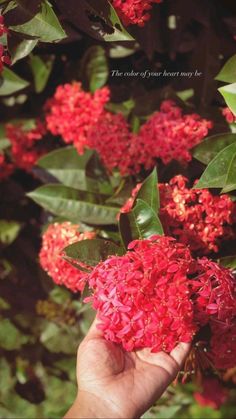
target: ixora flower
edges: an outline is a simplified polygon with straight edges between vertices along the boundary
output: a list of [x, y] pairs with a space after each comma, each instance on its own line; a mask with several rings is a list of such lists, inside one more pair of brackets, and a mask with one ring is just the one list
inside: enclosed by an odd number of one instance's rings
[[214, 377], [207, 377], [203, 380], [202, 391], [196, 392], [194, 393], [194, 397], [200, 406], [208, 406], [214, 409], [218, 409], [222, 406], [221, 405], [225, 403], [228, 397], [228, 391], [223, 387], [218, 379]]
[[44, 233], [42, 239], [42, 247], [39, 256], [40, 263], [42, 267], [48, 274], [56, 284], [65, 286], [74, 292], [83, 290], [86, 280], [86, 273], [79, 270], [63, 259], [63, 249], [67, 246], [81, 240], [92, 239], [95, 237], [95, 233], [88, 231], [82, 233], [78, 231], [80, 225], [73, 224], [69, 222], [65, 222], [61, 223], [55, 223], [50, 225]]
[[37, 120], [35, 127], [26, 131], [21, 124], [17, 125], [7, 124], [6, 127], [6, 135], [9, 140], [11, 144], [11, 153], [13, 162], [16, 167], [26, 170], [30, 170], [34, 165], [35, 163], [46, 151], [41, 148], [41, 141], [46, 133], [46, 129], [44, 124]]
[[151, 8], [154, 3], [159, 3], [163, 0], [112, 0], [112, 4], [117, 11], [125, 25], [134, 24], [141, 26], [144, 26], [145, 22], [150, 19], [150, 13], [149, 13]]
[[[160, 217], [166, 234], [174, 237], [180, 242], [189, 245], [192, 251], [203, 254], [207, 254], [211, 252], [218, 252], [222, 241], [230, 240], [236, 238], [236, 232], [235, 228], [236, 220], [236, 205], [227, 194], [215, 196], [207, 189], [192, 189], [187, 187], [188, 179], [179, 174], [171, 179], [168, 184], [159, 183], [160, 199]], [[141, 184], [138, 184], [132, 192], [132, 195], [121, 209], [121, 212], [130, 212]]]
[[149, 119], [141, 128], [138, 134], [138, 138], [134, 140], [136, 144], [131, 145], [135, 165], [141, 166], [142, 165], [147, 169], [154, 167], [157, 158], [161, 159], [165, 165], [174, 160], [184, 163], [189, 162], [192, 158], [190, 151], [193, 147], [200, 143], [204, 137], [206, 137], [210, 128], [212, 128], [212, 122], [202, 118], [197, 114], [189, 114], [183, 115], [182, 109], [176, 105], [172, 100], [166, 100], [161, 103], [160, 111], [154, 113]]
[[226, 120], [229, 124], [234, 123], [236, 122], [236, 115], [227, 107], [226, 107], [222, 109], [222, 113]]
[[108, 88], [106, 87], [99, 89], [93, 94], [84, 91], [82, 88], [80, 83], [74, 82], [76, 83], [62, 85], [58, 86], [53, 97], [47, 101], [45, 106], [46, 118], [46, 124], [49, 131], [54, 135], [61, 135], [62, 139], [67, 143], [73, 143], [80, 154], [83, 153], [84, 149], [88, 144], [87, 134], [90, 128], [96, 124], [99, 118], [104, 111], [104, 105], [108, 102], [110, 93]]
[[210, 350], [208, 356], [216, 368], [220, 370], [223, 370], [236, 367], [236, 312], [235, 315], [234, 322], [233, 320], [229, 326], [223, 322], [215, 320], [211, 321], [211, 331]]
[[[5, 48], [3, 44], [0, 43], [0, 74], [3, 69], [3, 65], [6, 64], [10, 65], [11, 63], [11, 61], [8, 53], [6, 48]], [[0, 37], [8, 33], [8, 31], [4, 24], [4, 19], [2, 15], [0, 15]]]
[[192, 258], [188, 248], [169, 237], [155, 236], [145, 240], [137, 240], [130, 243], [128, 252], [123, 256], [112, 256], [105, 261], [98, 264], [88, 277], [88, 283], [94, 293], [84, 301], [92, 301], [93, 307], [97, 311], [100, 322], [98, 327], [103, 330], [104, 336], [107, 340], [122, 344], [125, 349], [129, 351], [139, 348], [148, 347], [154, 352], [162, 350], [170, 352], [179, 341], [190, 342], [196, 330], [193, 320], [193, 304], [190, 298], [189, 282], [188, 275], [191, 271]]

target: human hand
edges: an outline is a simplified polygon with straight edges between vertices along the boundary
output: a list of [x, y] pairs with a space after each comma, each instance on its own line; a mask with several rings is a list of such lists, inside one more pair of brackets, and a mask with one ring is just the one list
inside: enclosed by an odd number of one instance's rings
[[163, 352], [155, 353], [151, 353], [150, 349], [144, 349], [133, 352], [126, 352], [121, 346], [104, 339], [101, 331], [96, 328], [97, 321], [96, 318], [87, 335], [78, 349], [77, 366], [78, 395], [73, 405], [64, 418], [119, 418], [128, 419], [140, 417], [147, 409], [151, 407], [175, 378], [190, 349], [190, 344], [180, 343], [176, 347], [169, 355]]

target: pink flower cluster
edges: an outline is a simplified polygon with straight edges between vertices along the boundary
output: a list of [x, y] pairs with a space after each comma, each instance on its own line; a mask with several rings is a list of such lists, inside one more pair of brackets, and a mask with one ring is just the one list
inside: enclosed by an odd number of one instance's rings
[[83, 240], [95, 238], [95, 233], [88, 231], [82, 233], [78, 230], [80, 226], [69, 222], [64, 222], [62, 223], [57, 223], [51, 224], [43, 234], [42, 241], [42, 247], [40, 251], [39, 258], [41, 266], [48, 274], [56, 284], [65, 286], [74, 292], [83, 290], [86, 279], [86, 274], [73, 266], [63, 258], [63, 249], [71, 244]]
[[[173, 178], [167, 184], [159, 184], [160, 198], [160, 217], [166, 234], [174, 237], [180, 242], [189, 245], [192, 251], [203, 254], [207, 254], [211, 252], [218, 252], [220, 246], [223, 241], [234, 239], [236, 236], [236, 203], [231, 200], [229, 196], [225, 195], [215, 196], [207, 189], [192, 189], [187, 187], [188, 179], [179, 174]], [[121, 209], [121, 212], [129, 212], [133, 205], [136, 196], [142, 184], [138, 184], [132, 193], [131, 197]]]
[[228, 391], [223, 387], [218, 379], [214, 377], [208, 377], [203, 380], [202, 390], [194, 393], [194, 397], [196, 401], [197, 401], [199, 405], [204, 407], [206, 406], [210, 407], [214, 409], [218, 409], [226, 402], [228, 395]]
[[43, 123], [38, 120], [35, 127], [29, 130], [25, 130], [21, 124], [17, 125], [7, 124], [6, 127], [6, 135], [9, 140], [11, 144], [11, 155], [13, 164], [16, 168], [20, 168], [26, 170], [26, 171], [31, 169], [35, 163], [47, 150], [41, 145], [41, 141], [46, 133], [46, 129]]
[[[1, 73], [3, 69], [3, 65], [6, 64], [10, 65], [11, 63], [11, 61], [8, 53], [6, 49], [2, 43], [0, 43], [0, 73]], [[2, 15], [0, 15], [0, 37], [4, 36], [3, 35], [8, 33], [8, 31], [4, 24], [4, 19]]]
[[159, 112], [155, 113], [141, 128], [139, 133], [135, 134], [131, 132], [129, 125], [122, 114], [115, 115], [105, 110], [105, 105], [109, 99], [109, 92], [107, 88], [99, 89], [93, 94], [83, 91], [79, 82], [58, 87], [54, 96], [46, 104], [45, 108], [47, 129], [54, 135], [60, 135], [65, 143], [73, 143], [80, 154], [86, 148], [95, 149], [98, 153], [109, 171], [118, 168], [122, 175], [138, 173], [144, 166], [147, 170], [155, 166], [158, 157], [166, 164], [174, 159], [183, 162], [191, 161], [190, 149], [200, 142], [205, 137], [212, 126], [211, 122], [200, 118], [198, 114], [183, 115], [182, 110], [171, 101], [164, 101]]
[[125, 25], [134, 24], [138, 25], [142, 27], [150, 18], [150, 11], [154, 3], [159, 3], [163, 0], [112, 0], [112, 4], [117, 11]]
[[190, 299], [190, 295], [188, 275], [191, 271], [192, 258], [188, 249], [183, 245], [176, 243], [174, 239], [168, 237], [154, 236], [149, 240], [139, 240], [131, 242], [127, 253], [123, 256], [112, 256], [105, 261], [98, 264], [89, 276], [87, 281], [94, 294], [85, 301], [92, 301], [93, 307], [97, 311], [100, 322], [98, 327], [103, 330], [104, 336], [107, 340], [122, 344], [125, 349], [129, 351], [140, 348], [149, 347], [155, 352], [162, 350], [170, 352], [179, 341], [190, 342], [195, 332], [196, 328], [193, 322], [193, 305]]

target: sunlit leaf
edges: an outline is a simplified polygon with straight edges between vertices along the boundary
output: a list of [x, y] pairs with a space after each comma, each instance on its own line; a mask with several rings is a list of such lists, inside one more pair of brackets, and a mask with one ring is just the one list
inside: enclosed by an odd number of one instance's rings
[[25, 88], [29, 85], [29, 82], [25, 80], [20, 77], [15, 73], [13, 71], [6, 67], [5, 66], [1, 75], [3, 79], [2, 83], [0, 87], [0, 96], [3, 96], [12, 94], [17, 92]]

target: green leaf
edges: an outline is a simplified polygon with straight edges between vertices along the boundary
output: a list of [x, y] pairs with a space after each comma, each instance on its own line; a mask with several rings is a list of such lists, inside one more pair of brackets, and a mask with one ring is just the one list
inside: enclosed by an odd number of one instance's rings
[[28, 337], [24, 335], [7, 319], [1, 319], [0, 324], [0, 347], [3, 349], [9, 350], [13, 350], [20, 349], [22, 345], [28, 342]]
[[10, 305], [7, 301], [0, 297], [0, 310], [8, 310], [10, 307]]
[[194, 189], [203, 188], [223, 188], [222, 192], [228, 192], [235, 189], [236, 185], [236, 144], [235, 142], [224, 148], [221, 152], [219, 152], [216, 156], [209, 164], [203, 173], [197, 184], [194, 187]]
[[233, 113], [236, 115], [236, 83], [234, 83], [222, 87], [218, 89], [224, 98], [226, 103]]
[[124, 244], [126, 248], [130, 241], [137, 239], [143, 239], [151, 237], [153, 235], [163, 235], [163, 229], [160, 221], [157, 215], [153, 209], [145, 202], [139, 199], [138, 199], [136, 204], [134, 208], [128, 213], [124, 213], [120, 214], [119, 225], [121, 236]]
[[37, 40], [27, 39], [21, 39], [19, 43], [11, 48], [11, 44], [9, 44], [9, 50], [12, 64], [14, 64], [18, 61], [24, 58], [30, 54], [33, 49], [34, 49], [38, 42]]
[[[51, 4], [47, 1], [43, 1], [41, 5], [41, 10], [30, 20], [20, 25], [9, 26], [9, 29], [16, 32], [33, 37], [42, 42], [57, 42], [63, 40], [67, 36], [58, 19], [52, 8]], [[24, 7], [21, 4], [20, 7]]]
[[98, 45], [94, 45], [87, 50], [83, 58], [82, 63], [83, 72], [89, 84], [89, 88], [91, 92], [95, 92], [98, 89], [104, 86], [107, 82], [109, 74], [108, 64], [106, 55], [105, 51], [103, 47]]
[[3, 79], [2, 83], [0, 87], [0, 96], [10, 95], [11, 94], [15, 93], [25, 88], [29, 85], [29, 82], [23, 79], [13, 72], [13, 71], [6, 67], [4, 67], [4, 68], [1, 75]]
[[52, 70], [54, 61], [54, 57], [52, 56], [48, 59], [44, 61], [42, 58], [36, 55], [31, 54], [30, 57], [30, 66], [33, 74], [34, 82], [35, 89], [36, 93], [41, 93], [44, 89], [46, 86]]
[[117, 208], [107, 206], [100, 204], [101, 200], [94, 194], [59, 185], [46, 185], [40, 187], [27, 195], [37, 203], [47, 210], [54, 214], [79, 223], [81, 221], [90, 224], [101, 225], [116, 224], [116, 219], [118, 211]]
[[235, 270], [236, 268], [236, 255], [232, 255], [234, 256], [229, 256], [220, 258], [218, 261], [219, 264], [227, 268], [230, 268]]
[[141, 199], [151, 207], [155, 213], [157, 213], [160, 206], [159, 192], [158, 187], [158, 180], [156, 167], [152, 172], [145, 180], [142, 184], [142, 185], [137, 195], [136, 199]]
[[131, 41], [135, 39], [126, 31], [121, 22], [116, 12], [116, 11], [110, 3], [109, 2], [110, 7], [110, 11], [109, 20], [112, 24], [112, 28], [114, 32], [110, 34], [108, 33], [104, 35], [104, 40], [108, 42], [121, 41]]
[[234, 133], [221, 133], [223, 134], [219, 134], [208, 137], [205, 139], [197, 146], [192, 150], [192, 155], [198, 160], [203, 163], [207, 165], [219, 152], [227, 146], [235, 142], [236, 142], [236, 134]]
[[135, 101], [132, 99], [130, 99], [120, 103], [114, 103], [110, 102], [105, 106], [107, 110], [113, 113], [121, 113], [127, 118], [130, 114], [132, 110], [133, 110], [135, 106]]
[[21, 226], [18, 222], [14, 221], [12, 221], [0, 220], [0, 242], [4, 243], [2, 244], [10, 245], [17, 237], [20, 231], [21, 227]]
[[68, 329], [64, 329], [52, 322], [45, 322], [40, 338], [40, 342], [50, 351], [54, 353], [59, 353], [61, 352], [67, 354], [75, 354], [79, 341], [79, 327], [77, 335], [72, 328]]
[[101, 261], [106, 259], [112, 255], [121, 255], [124, 253], [122, 248], [110, 241], [99, 239], [93, 239], [89, 240], [83, 240], [66, 247], [64, 250], [67, 257], [74, 259], [72, 260], [77, 260], [90, 266], [95, 266]]
[[236, 81], [236, 54], [229, 59], [218, 74], [215, 78], [216, 80], [228, 83], [235, 83]]

